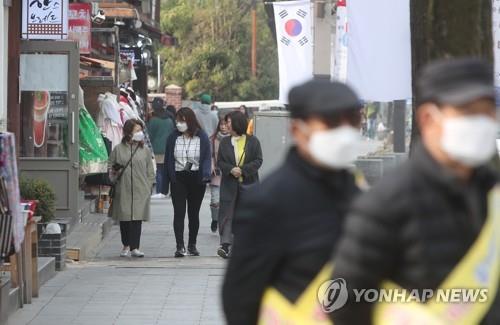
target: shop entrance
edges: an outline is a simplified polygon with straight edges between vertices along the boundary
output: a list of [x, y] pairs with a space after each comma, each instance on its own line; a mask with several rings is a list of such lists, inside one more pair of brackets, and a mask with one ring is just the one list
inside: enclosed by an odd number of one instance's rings
[[22, 177], [41, 179], [48, 181], [56, 192], [56, 218], [72, 218], [78, 215], [79, 197], [79, 177], [78, 92], [79, 70], [79, 51], [76, 42], [68, 41], [38, 41], [30, 40], [21, 42], [20, 71], [20, 110], [21, 132], [19, 140], [20, 173]]

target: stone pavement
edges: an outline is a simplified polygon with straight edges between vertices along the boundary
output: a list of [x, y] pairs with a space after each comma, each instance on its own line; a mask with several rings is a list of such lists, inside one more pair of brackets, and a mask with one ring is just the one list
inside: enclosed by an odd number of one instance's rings
[[[218, 236], [211, 233], [209, 227], [211, 222], [208, 196], [205, 197], [200, 214], [200, 231], [198, 239], [198, 248], [202, 256], [174, 259], [175, 242], [172, 225], [173, 211], [170, 199], [152, 200], [152, 221], [143, 225], [141, 248], [147, 256], [142, 259], [122, 258], [118, 257], [121, 247], [119, 227], [115, 225], [104, 241], [98, 255], [92, 261], [68, 264], [66, 271], [60, 272], [40, 289], [40, 298], [34, 299], [32, 305], [26, 305], [9, 319], [8, 325], [75, 324], [107, 325], [111, 324], [128, 325], [166, 324], [170, 325], [181, 324], [186, 325], [193, 324], [220, 325], [224, 324], [220, 301], [220, 288], [226, 262], [215, 255], [218, 244]], [[187, 242], [187, 217], [185, 242]]]

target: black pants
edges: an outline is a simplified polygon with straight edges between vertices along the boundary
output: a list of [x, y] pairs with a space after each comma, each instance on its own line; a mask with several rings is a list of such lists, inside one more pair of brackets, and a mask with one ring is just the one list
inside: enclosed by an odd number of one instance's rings
[[189, 244], [196, 244], [199, 227], [199, 212], [206, 188], [206, 184], [200, 182], [199, 172], [193, 172], [184, 171], [176, 173], [176, 182], [171, 184], [171, 188], [172, 200], [174, 208], [174, 231], [177, 245], [184, 245], [184, 223], [186, 211], [186, 202], [187, 204], [187, 209], [189, 225]]
[[122, 243], [125, 246], [130, 246], [130, 250], [138, 249], [140, 246], [140, 240], [142, 228], [142, 221], [120, 221], [120, 227]]

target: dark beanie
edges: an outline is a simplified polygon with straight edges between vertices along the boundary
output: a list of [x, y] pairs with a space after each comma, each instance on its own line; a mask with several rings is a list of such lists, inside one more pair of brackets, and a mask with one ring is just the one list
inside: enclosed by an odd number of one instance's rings
[[336, 81], [320, 80], [312, 80], [300, 85], [292, 88], [288, 95], [291, 117], [294, 118], [306, 118], [310, 116], [319, 116], [330, 117], [347, 110], [360, 109], [362, 105], [361, 101], [352, 89], [345, 84]]
[[482, 98], [486, 98], [495, 99], [494, 76], [493, 67], [485, 61], [473, 58], [441, 60], [433, 62], [424, 67], [417, 80], [417, 97], [419, 105], [426, 102], [434, 102], [440, 104], [448, 104], [456, 106], [462, 106]]
[[164, 105], [164, 100], [161, 98], [157, 97], [153, 99], [152, 103], [152, 107], [155, 112], [160, 111], [163, 109]]

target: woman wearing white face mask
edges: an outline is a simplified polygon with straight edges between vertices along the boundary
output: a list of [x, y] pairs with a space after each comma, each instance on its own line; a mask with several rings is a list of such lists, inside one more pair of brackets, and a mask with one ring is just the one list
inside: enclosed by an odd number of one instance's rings
[[144, 146], [144, 136], [142, 122], [135, 119], [131, 119], [126, 122], [123, 128], [124, 135], [121, 143], [114, 148], [109, 158], [110, 178], [115, 184], [112, 205], [110, 209], [110, 216], [114, 219], [120, 222], [121, 237], [123, 246], [120, 256], [125, 257], [130, 255], [133, 257], [143, 257], [144, 253], [139, 250], [142, 225], [142, 221], [148, 221], [150, 217], [150, 200], [151, 192], [155, 179], [155, 175], [150, 150]]
[[176, 114], [176, 130], [168, 137], [166, 145], [163, 178], [163, 194], [167, 194], [170, 186], [174, 208], [174, 231], [176, 239], [176, 246], [175, 257], [182, 257], [186, 255], [186, 249], [184, 243], [184, 223], [186, 212], [186, 204], [189, 223], [189, 237], [187, 253], [192, 256], [198, 256], [199, 252], [196, 247], [197, 238], [199, 227], [199, 212], [206, 189], [206, 185], [211, 181], [211, 151], [209, 137], [201, 128], [193, 111], [189, 108], [183, 107]]

